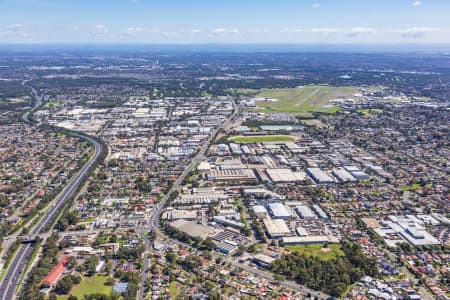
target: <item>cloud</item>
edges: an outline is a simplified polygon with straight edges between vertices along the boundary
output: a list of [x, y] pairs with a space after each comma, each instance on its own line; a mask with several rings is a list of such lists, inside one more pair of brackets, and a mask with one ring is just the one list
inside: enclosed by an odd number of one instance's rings
[[414, 27], [410, 28], [403, 29], [397, 30], [393, 32], [400, 33], [403, 38], [420, 38], [424, 36], [429, 33], [437, 32], [441, 32], [442, 30], [437, 28], [419, 27]]
[[421, 1], [416, 1], [412, 3], [413, 6], [417, 6], [416, 7], [421, 5]]
[[128, 27], [126, 31], [127, 34], [130, 35], [135, 35], [141, 33], [145, 31], [145, 29], [141, 27]]
[[25, 25], [19, 24], [11, 24], [13, 25], [9, 25], [2, 27], [4, 28], [0, 28], [0, 35], [1, 37], [20, 38], [26, 38], [31, 37], [32, 33]]
[[236, 28], [218, 28], [211, 30], [210, 35], [211, 36], [223, 36], [232, 35], [236, 35], [240, 33], [240, 30]]
[[311, 29], [311, 32], [316, 33], [318, 33], [324, 35], [329, 35], [334, 34], [341, 33], [343, 30], [339, 28], [315, 28]]
[[314, 8], [319, 8], [320, 6], [320, 4], [319, 3], [315, 3], [311, 6]]
[[376, 33], [376, 30], [372, 28], [364, 27], [352, 27], [347, 34], [350, 37], [355, 37], [365, 35], [370, 35]]
[[109, 35], [110, 31], [110, 30], [107, 26], [102, 24], [95, 25], [92, 31], [92, 34], [97, 37], [105, 37]]
[[292, 29], [288, 28], [285, 28], [281, 30], [280, 33], [283, 33], [292, 35], [299, 34], [305, 32], [305, 30], [300, 28], [296, 28]]

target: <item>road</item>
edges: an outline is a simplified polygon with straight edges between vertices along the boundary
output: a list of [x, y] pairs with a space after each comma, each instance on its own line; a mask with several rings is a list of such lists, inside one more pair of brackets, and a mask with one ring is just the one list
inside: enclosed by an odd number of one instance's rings
[[[91, 143], [94, 147], [94, 153], [84, 166], [73, 176], [65, 187], [52, 202], [51, 206], [48, 210], [46, 215], [39, 220], [30, 231], [30, 235], [35, 235], [44, 233], [61, 212], [66, 203], [77, 190], [77, 188], [81, 185], [89, 170], [94, 164], [101, 154], [104, 146], [99, 142], [91, 137], [80, 134], [73, 134]], [[32, 244], [22, 244], [16, 254], [10, 263], [5, 275], [0, 285], [0, 300], [8, 300], [15, 299], [15, 289], [21, 284], [19, 281], [23, 272], [27, 265], [28, 261], [31, 257], [33, 250], [35, 246]], [[32, 87], [33, 95], [37, 100], [37, 105], [41, 104], [38, 96], [36, 90]], [[26, 85], [26, 81], [22, 84]]]
[[[177, 179], [169, 190], [158, 204], [150, 217], [148, 231], [152, 232], [159, 226], [160, 216], [162, 211], [166, 205], [170, 197], [174, 192], [178, 190], [185, 179], [196, 166], [205, 158], [205, 154], [211, 143], [221, 129], [226, 131], [230, 129], [232, 123], [239, 114], [239, 110], [234, 100], [233, 105], [234, 109], [232, 114], [228, 118], [222, 125], [222, 126], [215, 130], [204, 143], [189, 164], [182, 173]], [[147, 279], [149, 260], [150, 243], [146, 241], [144, 256], [144, 265], [141, 280], [139, 294], [139, 299], [144, 299], [144, 286]]]
[[[305, 286], [299, 284], [293, 281], [285, 280], [281, 281], [277, 281], [274, 277], [272, 273], [263, 269], [255, 267], [239, 262], [240, 257], [226, 256], [219, 254], [215, 252], [211, 252], [212, 257], [215, 259], [220, 258], [223, 262], [228, 263], [235, 267], [240, 269], [259, 278], [262, 278], [270, 282], [277, 282], [277, 285], [284, 287], [291, 290], [299, 292], [304, 295], [310, 295], [318, 299], [326, 299], [330, 298], [330, 296], [322, 292], [311, 289]], [[163, 238], [171, 241], [171, 243], [179, 245], [192, 250], [196, 250], [191, 245], [171, 238], [161, 231], [159, 229], [158, 234]]]
[[[235, 102], [233, 100], [234, 111], [232, 115], [225, 121], [221, 128], [217, 129], [208, 139], [203, 145], [190, 163], [176, 181], [172, 187], [157, 206], [150, 219], [149, 231], [155, 231], [159, 225], [159, 218], [163, 209], [166, 205], [168, 200], [173, 193], [179, 189], [184, 180], [195, 167], [205, 158], [205, 154], [209, 146], [219, 130], [224, 130], [226, 133], [232, 126], [233, 122], [238, 115], [239, 111]], [[278, 284], [282, 286], [299, 292], [306, 295], [308, 293], [320, 299], [327, 299], [329, 296], [321, 292], [309, 289], [292, 281], [286, 280]], [[260, 269], [256, 269], [242, 264], [236, 261], [233, 258], [229, 257], [224, 259], [235, 266], [241, 268], [251, 274], [265, 279], [269, 281], [274, 281], [273, 275], [270, 273]], [[149, 241], [146, 239], [145, 244], [146, 248], [144, 254], [144, 265], [141, 280], [139, 294], [139, 299], [144, 299], [144, 288], [146, 280], [147, 280], [148, 268], [150, 261], [149, 257], [150, 245]], [[173, 240], [171, 242], [183, 244], [181, 242]]]

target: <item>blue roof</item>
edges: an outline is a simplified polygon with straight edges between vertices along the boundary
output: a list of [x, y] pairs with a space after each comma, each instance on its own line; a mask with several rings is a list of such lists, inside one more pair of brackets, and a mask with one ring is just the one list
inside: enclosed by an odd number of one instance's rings
[[123, 293], [125, 293], [127, 291], [128, 283], [126, 282], [127, 283], [121, 282], [117, 283], [115, 283], [113, 289], [114, 292]]

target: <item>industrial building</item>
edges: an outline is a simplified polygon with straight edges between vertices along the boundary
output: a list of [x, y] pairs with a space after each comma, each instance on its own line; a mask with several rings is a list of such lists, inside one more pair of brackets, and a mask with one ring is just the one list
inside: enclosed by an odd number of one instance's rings
[[296, 207], [296, 210], [300, 217], [304, 219], [313, 219], [317, 218], [316, 214], [313, 212], [311, 208], [305, 205], [301, 205]]
[[273, 218], [276, 219], [289, 219], [291, 218], [291, 214], [289, 210], [284, 204], [277, 202], [275, 203], [270, 203], [269, 205], [269, 209]]
[[319, 168], [307, 168], [306, 171], [307, 173], [316, 183], [321, 184], [329, 184], [334, 183], [334, 179], [329, 176], [329, 175]]
[[270, 219], [265, 219], [264, 218], [263, 223], [266, 229], [268, 235], [272, 238], [277, 238], [285, 236], [291, 235], [291, 232], [288, 227], [285, 221], [280, 219], [274, 219], [276, 220]]
[[230, 218], [228, 218], [225, 216], [214, 216], [213, 219], [213, 221], [217, 223], [222, 225], [229, 226], [240, 229], [244, 228], [245, 225], [241, 222]]
[[328, 215], [327, 215], [319, 205], [315, 204], [313, 204], [312, 207], [316, 214], [322, 219], [329, 219]]
[[208, 180], [219, 182], [234, 183], [253, 182], [257, 182], [257, 179], [253, 171], [249, 169], [212, 169], [206, 175]]
[[373, 229], [379, 236], [383, 238], [388, 246], [393, 247], [400, 243], [407, 241], [414, 246], [435, 245], [441, 244], [438, 240], [427, 231], [424, 222], [413, 215], [401, 216], [395, 216], [391, 215], [384, 220], [380, 221], [380, 227]]
[[343, 168], [334, 168], [332, 172], [333, 174], [339, 181], [344, 183], [349, 182], [356, 182], [357, 180], [352, 174]]
[[266, 208], [264, 206], [260, 205], [256, 205], [252, 207], [252, 209], [255, 214], [257, 218], [263, 219], [268, 217], [268, 213]]
[[286, 169], [266, 169], [266, 172], [272, 182], [277, 183], [287, 183], [304, 181], [308, 178], [304, 172], [295, 172], [290, 169], [284, 168]]
[[322, 244], [335, 243], [339, 243], [339, 239], [335, 237], [328, 236], [322, 235], [309, 235], [307, 236], [301, 236], [283, 237], [281, 240], [284, 245], [301, 244]]

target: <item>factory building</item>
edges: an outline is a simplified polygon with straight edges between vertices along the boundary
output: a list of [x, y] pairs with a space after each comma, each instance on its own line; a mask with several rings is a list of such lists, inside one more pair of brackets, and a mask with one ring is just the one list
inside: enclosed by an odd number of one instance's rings
[[311, 210], [311, 208], [305, 205], [301, 205], [296, 207], [296, 210], [300, 217], [304, 219], [313, 219], [317, 218], [316, 214]]
[[316, 183], [321, 184], [330, 184], [334, 183], [334, 180], [329, 175], [319, 168], [307, 168], [306, 172]]
[[269, 205], [269, 209], [274, 219], [286, 219], [286, 220], [291, 218], [291, 214], [289, 210], [284, 204], [278, 202], [276, 203], [270, 203]]
[[264, 219], [263, 222], [265, 228], [268, 235], [272, 238], [277, 238], [291, 235], [291, 232], [288, 227], [285, 221], [280, 219], [274, 219], [276, 220], [270, 219]]

